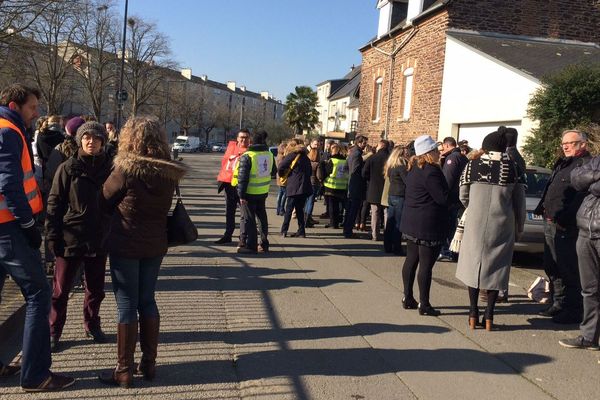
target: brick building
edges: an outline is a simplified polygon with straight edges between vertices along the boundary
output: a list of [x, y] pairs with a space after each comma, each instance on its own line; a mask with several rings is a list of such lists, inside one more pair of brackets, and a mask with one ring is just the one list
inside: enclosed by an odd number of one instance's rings
[[439, 137], [450, 136], [477, 142], [499, 124], [520, 128], [521, 141], [535, 122], [527, 120], [526, 109], [530, 96], [539, 86], [541, 77], [576, 62], [600, 62], [600, 0], [377, 0], [380, 16], [377, 36], [361, 48], [362, 62], [358, 132], [367, 134], [373, 141], [383, 136], [403, 143], [423, 134]]

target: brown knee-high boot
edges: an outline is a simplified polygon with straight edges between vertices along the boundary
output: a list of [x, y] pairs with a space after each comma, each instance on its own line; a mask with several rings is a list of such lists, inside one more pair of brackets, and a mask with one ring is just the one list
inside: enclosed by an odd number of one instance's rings
[[100, 381], [107, 384], [120, 386], [126, 388], [130, 388], [133, 384], [134, 355], [137, 338], [137, 332], [138, 324], [136, 320], [135, 322], [125, 324], [119, 323], [117, 327], [117, 342], [118, 360], [117, 367], [113, 370], [104, 372], [99, 375]]
[[160, 322], [158, 317], [152, 318], [140, 318], [139, 322], [140, 328], [140, 345], [142, 352], [142, 357], [135, 374], [143, 375], [144, 379], [147, 380], [152, 381], [155, 377], [156, 370], [155, 369], [157, 352], [159, 329]]

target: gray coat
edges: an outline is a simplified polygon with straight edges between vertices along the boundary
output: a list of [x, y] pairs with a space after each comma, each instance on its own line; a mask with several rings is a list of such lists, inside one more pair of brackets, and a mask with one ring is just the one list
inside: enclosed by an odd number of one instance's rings
[[510, 269], [516, 235], [520, 235], [523, 231], [526, 212], [524, 187], [520, 184], [509, 184], [505, 186], [487, 184], [477, 182], [460, 186], [460, 200], [467, 209], [467, 213], [464, 232], [460, 249], [456, 277], [470, 287], [491, 290], [506, 290], [508, 286]]

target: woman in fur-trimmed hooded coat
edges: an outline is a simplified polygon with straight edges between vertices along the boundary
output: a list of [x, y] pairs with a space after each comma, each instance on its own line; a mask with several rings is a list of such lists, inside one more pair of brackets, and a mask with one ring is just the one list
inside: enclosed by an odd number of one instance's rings
[[134, 353], [137, 339], [138, 319], [142, 358], [136, 370], [148, 380], [154, 379], [159, 327], [159, 314], [154, 295], [157, 278], [162, 260], [167, 251], [167, 217], [172, 201], [175, 187], [186, 171], [183, 164], [170, 160], [170, 153], [165, 133], [156, 117], [133, 117], [127, 121], [120, 134], [119, 151], [114, 161], [114, 170], [105, 182], [103, 190], [104, 208], [112, 217], [107, 245], [110, 261], [111, 276], [118, 309], [117, 347], [118, 361], [116, 369], [100, 374], [100, 380], [105, 383], [130, 388], [133, 378]]

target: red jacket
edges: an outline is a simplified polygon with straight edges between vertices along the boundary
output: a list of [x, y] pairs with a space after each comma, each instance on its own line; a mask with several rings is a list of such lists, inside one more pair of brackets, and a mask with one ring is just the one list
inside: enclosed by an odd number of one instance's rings
[[243, 153], [247, 151], [247, 148], [242, 147], [238, 146], [237, 141], [230, 141], [221, 162], [221, 168], [219, 173], [217, 177], [217, 181], [227, 183], [231, 183], [232, 178], [234, 169], [237, 163], [239, 158]]

